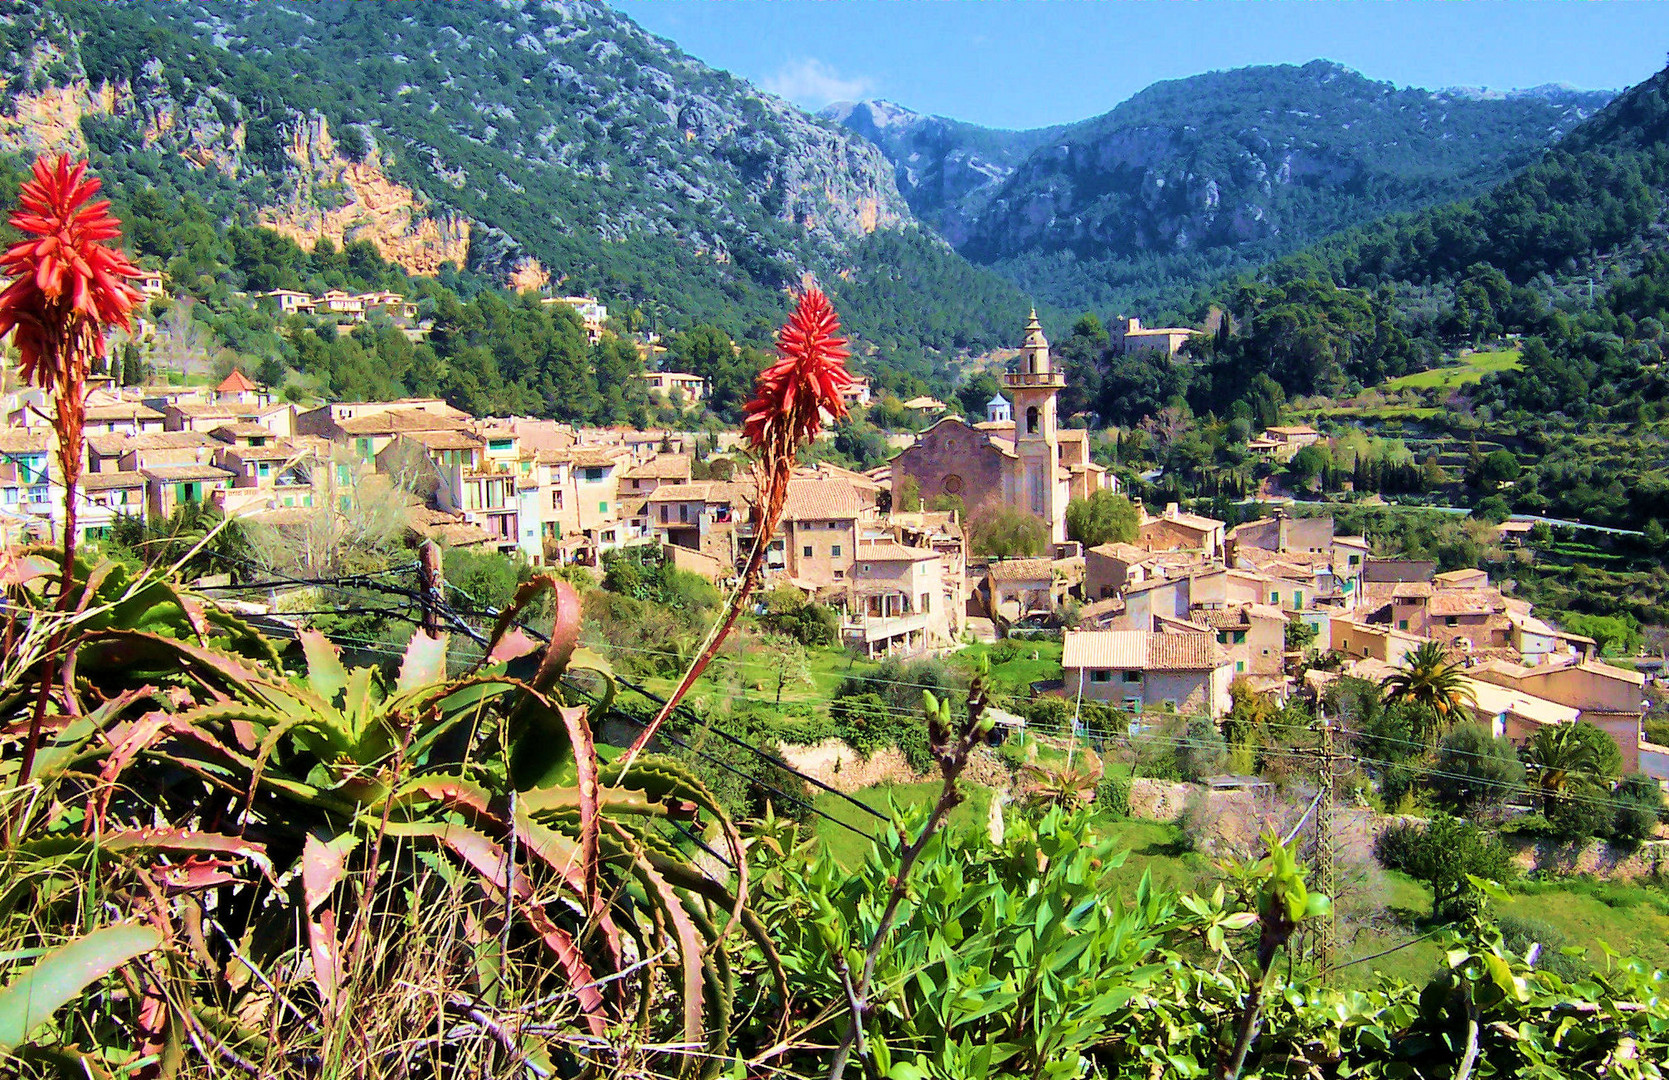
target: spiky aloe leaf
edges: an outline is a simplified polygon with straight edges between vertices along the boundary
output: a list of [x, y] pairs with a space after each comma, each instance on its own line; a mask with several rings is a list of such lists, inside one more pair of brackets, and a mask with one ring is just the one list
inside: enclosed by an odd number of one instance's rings
[[348, 686], [349, 675], [341, 662], [339, 650], [320, 633], [313, 630], [302, 630], [298, 636], [302, 645], [307, 666], [307, 681], [311, 688], [324, 702], [334, 705], [338, 697]]
[[88, 987], [136, 957], [162, 946], [163, 935], [150, 926], [126, 924], [102, 928], [57, 948], [34, 963], [0, 991], [0, 1051], [7, 1051], [26, 1042], [32, 1033]]
[[446, 663], [448, 638], [445, 634], [432, 638], [423, 633], [415, 633], [408, 643], [403, 659], [396, 685], [397, 692], [404, 693], [414, 691], [422, 687], [442, 682], [446, 676]]

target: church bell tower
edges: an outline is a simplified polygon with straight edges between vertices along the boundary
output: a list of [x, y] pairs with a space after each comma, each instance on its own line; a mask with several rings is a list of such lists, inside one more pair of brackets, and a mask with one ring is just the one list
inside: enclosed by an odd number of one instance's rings
[[1015, 426], [1015, 450], [1021, 472], [1014, 504], [1047, 522], [1055, 543], [1065, 542], [1065, 512], [1069, 486], [1057, 480], [1060, 462], [1057, 428], [1057, 396], [1065, 384], [1064, 373], [1053, 370], [1049, 346], [1034, 309], [1029, 318], [1017, 368], [1003, 377], [1012, 402]]

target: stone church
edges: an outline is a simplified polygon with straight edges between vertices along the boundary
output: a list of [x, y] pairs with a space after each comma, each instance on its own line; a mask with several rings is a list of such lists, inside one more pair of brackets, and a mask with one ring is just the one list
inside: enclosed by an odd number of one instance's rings
[[1064, 373], [1052, 367], [1049, 344], [1033, 310], [1017, 365], [1003, 380], [1011, 402], [999, 396], [989, 403], [987, 420], [971, 425], [959, 417], [946, 417], [918, 436], [916, 443], [892, 459], [892, 476], [914, 476], [925, 501], [944, 495], [960, 496], [971, 520], [1001, 505], [1029, 512], [1046, 523], [1055, 543], [1066, 541], [1065, 513], [1068, 502], [1117, 483], [1089, 459], [1088, 430], [1059, 428], [1056, 398], [1065, 385]]

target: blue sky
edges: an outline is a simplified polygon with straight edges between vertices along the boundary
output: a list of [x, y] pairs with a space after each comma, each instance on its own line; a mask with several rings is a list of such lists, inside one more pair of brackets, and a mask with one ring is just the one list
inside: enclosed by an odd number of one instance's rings
[[1032, 127], [1096, 116], [1155, 81], [1245, 65], [1332, 59], [1376, 79], [1419, 87], [1482, 86], [1500, 89], [1564, 82], [1578, 87], [1622, 89], [1662, 68], [1669, 45], [1669, 3], [1490, 0], [1455, 2], [1212, 0], [935, 0], [615, 0], [615, 5], [652, 32], [677, 42], [686, 52], [812, 109], [841, 98], [884, 97], [914, 109], [998, 127]]

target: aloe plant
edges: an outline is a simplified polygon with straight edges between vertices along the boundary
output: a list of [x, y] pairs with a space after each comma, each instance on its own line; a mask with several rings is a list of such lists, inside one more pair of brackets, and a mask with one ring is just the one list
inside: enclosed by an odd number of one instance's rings
[[[633, 1045], [660, 1072], [710, 1071], [728, 1037], [733, 980], [727, 944], [733, 928], [752, 938], [753, 954], [776, 966], [769, 936], [745, 905], [746, 862], [740, 837], [713, 796], [675, 763], [647, 754], [627, 769], [599, 760], [590, 725], [612, 698], [612, 677], [600, 659], [576, 647], [580, 602], [567, 585], [545, 577], [525, 588], [478, 661], [449, 674], [447, 639], [414, 636], [395, 675], [349, 665], [324, 637], [302, 634], [300, 674], [278, 667], [267, 644], [235, 621], [210, 623], [175, 591], [95, 572], [82, 579], [91, 593], [107, 585], [119, 593], [79, 626], [71, 646], [93, 662], [58, 692], [29, 790], [1, 857], [12, 872], [0, 890], [0, 923], [23, 941], [61, 895], [77, 901], [58, 913], [73, 926], [79, 901], [101, 887], [131, 914], [173, 929], [168, 950], [131, 979], [129, 1027], [134, 1055], [186, 1046], [279, 1071], [347, 1052], [355, 1009], [403, 957], [390, 943], [443, 906], [460, 941], [437, 956], [450, 995], [441, 1008], [456, 1020], [413, 1044], [438, 1059], [464, 1031], [490, 1043], [502, 1066], [536, 1075], [570, 1061], [608, 1066]], [[555, 591], [555, 633], [543, 649], [512, 627], [520, 606], [544, 588]], [[692, 864], [669, 825], [675, 821], [742, 868], [732, 879]], [[542, 1015], [522, 1010], [528, 999], [556, 1003]], [[123, 671], [163, 678], [124, 685]], [[568, 686], [573, 679], [595, 689], [588, 697]]]

